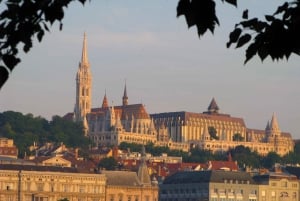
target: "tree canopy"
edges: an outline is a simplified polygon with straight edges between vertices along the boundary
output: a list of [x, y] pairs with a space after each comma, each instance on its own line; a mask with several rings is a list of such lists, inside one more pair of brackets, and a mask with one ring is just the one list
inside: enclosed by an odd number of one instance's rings
[[[269, 56], [274, 60], [279, 60], [284, 58], [288, 59], [292, 53], [300, 55], [300, 0], [290, 0], [292, 1], [287, 1], [280, 5], [274, 13], [265, 15], [265, 19], [258, 19], [257, 17], [249, 18], [248, 14], [248, 10], [243, 11], [242, 15], [243, 21], [235, 24], [234, 29], [230, 34], [227, 45], [228, 49], [232, 44], [236, 44], [235, 48], [239, 48], [247, 44], [245, 64], [246, 63], [257, 54], [262, 61]], [[199, 37], [203, 36], [208, 30], [213, 33], [216, 25], [219, 25], [219, 21], [215, 9], [216, 4], [215, 0], [180, 0], [177, 9], [177, 17], [184, 15], [188, 26], [189, 27], [196, 26], [197, 28]], [[232, 5], [237, 6], [237, 0], [220, 0]]]
[[[64, 17], [65, 10], [71, 3], [78, 2], [85, 4], [87, 0], [11, 0], [0, 0], [0, 3], [5, 2], [1, 5], [4, 9], [0, 14], [0, 62], [0, 90], [14, 68], [21, 61], [18, 55], [20, 48], [26, 53], [29, 52], [33, 45], [33, 38], [41, 42], [46, 32], [50, 32], [50, 28], [55, 22], [59, 22], [59, 29], [61, 30], [63, 26], [62, 21]], [[229, 34], [228, 49], [233, 43], [238, 48], [248, 45], [246, 49], [246, 56], [245, 63], [256, 55], [258, 55], [262, 61], [269, 56], [274, 60], [279, 60], [285, 58], [289, 58], [292, 53], [300, 55], [300, 42], [299, 38], [300, 32], [300, 0], [289, 0], [278, 6], [277, 10], [272, 14], [265, 15], [265, 19], [249, 18], [247, 9], [242, 14], [243, 21], [236, 23], [233, 31]], [[213, 33], [219, 22], [216, 12], [216, 0], [179, 0], [177, 8], [177, 17], [181, 16], [185, 16], [188, 27], [196, 26], [197, 28], [199, 37], [204, 35], [208, 30]], [[224, 2], [237, 7], [237, 0], [221, 0], [218, 2]]]
[[66, 146], [71, 147], [78, 147], [86, 150], [90, 144], [90, 140], [83, 135], [83, 128], [81, 124], [70, 121], [58, 116], [54, 116], [51, 121], [49, 121], [41, 117], [35, 117], [31, 114], [23, 115], [21, 112], [7, 111], [0, 114], [0, 136], [8, 138], [13, 139], [15, 144], [19, 150], [19, 157], [23, 157], [26, 151], [28, 155], [29, 154], [28, 150], [29, 146], [33, 145], [33, 142], [40, 144], [47, 142], [63, 142]]

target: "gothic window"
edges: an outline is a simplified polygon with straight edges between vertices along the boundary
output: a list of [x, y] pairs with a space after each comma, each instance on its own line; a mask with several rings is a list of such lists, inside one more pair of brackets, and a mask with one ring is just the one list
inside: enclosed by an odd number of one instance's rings
[[86, 96], [89, 96], [89, 89], [86, 89]]
[[84, 91], [85, 93], [85, 89], [83, 88], [82, 88], [82, 96], [86, 95], [85, 94]]

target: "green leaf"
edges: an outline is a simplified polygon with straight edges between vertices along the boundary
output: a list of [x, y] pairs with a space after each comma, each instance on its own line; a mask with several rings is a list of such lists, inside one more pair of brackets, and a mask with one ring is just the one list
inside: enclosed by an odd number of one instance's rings
[[4, 66], [0, 66], [0, 90], [1, 88], [7, 80], [9, 76], [9, 72], [8, 71]]
[[231, 44], [232, 43], [233, 43], [237, 42], [239, 37], [242, 32], [243, 31], [239, 28], [236, 28], [235, 30], [231, 32], [229, 36]]
[[237, 7], [237, 0], [225, 0], [226, 2], [233, 5]]
[[44, 31], [42, 30], [40, 30], [37, 35], [38, 41], [41, 42], [44, 35]]
[[268, 55], [269, 54], [267, 48], [264, 46], [263, 46], [259, 48], [257, 52], [261, 60], [264, 61], [264, 60]]
[[253, 43], [249, 45], [246, 51], [246, 61], [245, 59], [244, 64], [245, 64], [257, 53], [258, 47], [256, 43]]
[[244, 19], [248, 19], [248, 9], [247, 9], [243, 11], [242, 18]]
[[190, 10], [190, 1], [188, 0], [181, 0], [178, 2], [177, 9], [177, 17], [179, 17], [181, 15], [186, 15]]
[[15, 57], [16, 56], [10, 55], [6, 55], [8, 54], [4, 55], [3, 55], [2, 59], [3, 59], [4, 64], [12, 71], [15, 66], [20, 62], [20, 59]]
[[288, 3], [286, 2], [281, 6], [279, 6], [274, 14], [275, 14], [275, 15], [287, 10], [288, 6]]
[[244, 34], [244, 35], [240, 37], [237, 43], [236, 48], [238, 48], [242, 46], [251, 40], [251, 35], [249, 34]]
[[273, 22], [275, 18], [271, 15], [265, 15], [265, 18], [266, 20], [271, 22], [272, 20]]

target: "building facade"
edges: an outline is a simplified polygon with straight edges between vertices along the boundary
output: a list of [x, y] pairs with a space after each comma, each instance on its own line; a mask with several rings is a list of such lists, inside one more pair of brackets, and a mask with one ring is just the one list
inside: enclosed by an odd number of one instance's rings
[[287, 173], [281, 172], [271, 172], [266, 174], [254, 176], [253, 178], [257, 183], [259, 187], [259, 193], [258, 197], [260, 201], [298, 201], [299, 199], [299, 182], [296, 176]]
[[86, 35], [84, 38], [82, 56], [76, 78], [76, 101], [74, 113], [70, 114], [75, 121], [82, 121], [85, 129], [85, 133], [98, 145], [109, 146], [114, 145], [118, 145], [122, 142], [126, 142], [144, 144], [151, 142], [159, 146], [167, 146], [171, 149], [177, 149], [187, 151], [192, 147], [197, 147], [215, 152], [227, 151], [240, 145], [248, 147], [253, 151], [256, 151], [263, 156], [272, 151], [276, 152], [281, 156], [293, 151], [294, 144], [290, 133], [280, 131], [275, 113], [272, 117], [265, 130], [251, 129], [247, 128], [243, 119], [225, 114], [219, 112], [219, 108], [214, 98], [212, 100], [207, 111], [202, 113], [184, 112], [172, 112], [153, 114], [148, 114], [143, 104], [129, 104], [126, 85], [125, 83], [122, 105], [115, 106], [109, 105], [107, 97], [105, 92], [101, 107], [95, 108], [91, 108], [91, 76], [87, 53]]
[[[282, 132], [280, 131], [276, 116], [274, 113], [270, 122], [268, 122], [265, 130], [251, 129], [247, 128], [243, 118], [232, 117], [228, 114], [223, 114], [219, 112], [219, 108], [214, 98], [212, 100], [207, 111], [202, 113], [180, 112], [174, 112], [154, 114], [150, 115], [154, 122], [158, 131], [160, 131], [159, 128], [163, 127], [167, 129], [167, 132], [172, 141], [179, 143], [184, 143], [188, 144], [192, 147], [197, 147], [215, 152], [219, 152], [226, 151], [240, 145], [248, 147], [253, 151], [257, 151], [260, 155], [265, 155], [271, 152], [275, 152], [282, 156], [290, 152], [293, 152], [294, 147], [294, 143], [290, 133]], [[158, 136], [162, 135], [158, 132]]]
[[182, 172], [178, 172], [166, 178], [160, 186], [160, 194], [159, 192], [160, 201], [226, 201], [258, 201], [258, 187], [248, 173], [244, 172], [218, 171], [184, 171]]
[[5, 157], [14, 158], [16, 159], [18, 155], [18, 149], [14, 144], [14, 143], [13, 139], [4, 138], [0, 138], [0, 157]]
[[106, 177], [102, 174], [95, 174], [77, 173], [74, 169], [70, 168], [45, 167], [39, 166], [33, 166], [25, 165], [27, 166], [13, 165], [0, 165], [0, 200], [11, 201], [56, 201], [60, 199], [66, 198], [70, 201], [105, 201], [105, 195]]

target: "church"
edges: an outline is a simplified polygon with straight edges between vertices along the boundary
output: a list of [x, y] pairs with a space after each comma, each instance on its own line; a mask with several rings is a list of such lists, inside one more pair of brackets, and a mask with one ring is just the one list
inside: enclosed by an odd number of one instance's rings
[[127, 88], [125, 83], [122, 101], [122, 105], [109, 105], [106, 93], [103, 98], [102, 105], [96, 108], [92, 108], [91, 98], [92, 94], [92, 76], [88, 59], [86, 33], [84, 35], [81, 59], [76, 76], [76, 100], [74, 112], [67, 116], [71, 116], [74, 121], [83, 123], [85, 135], [91, 139], [98, 146], [111, 146], [118, 145], [122, 142], [126, 142], [142, 144], [152, 143], [159, 146], [167, 146], [171, 149], [177, 149], [187, 151], [191, 148], [197, 147], [215, 152], [221, 152], [226, 151], [240, 145], [248, 147], [253, 151], [257, 151], [260, 155], [265, 155], [271, 152], [275, 152], [282, 156], [294, 150], [294, 143], [291, 134], [286, 132], [281, 132], [275, 114], [273, 114], [270, 122], [268, 122], [265, 130], [253, 129], [247, 128], [243, 118], [232, 117], [228, 114], [221, 113], [214, 97], [208, 107], [208, 111], [202, 113], [184, 112], [171, 112], [155, 114], [149, 114], [143, 104], [129, 104], [129, 100], [127, 94]]

